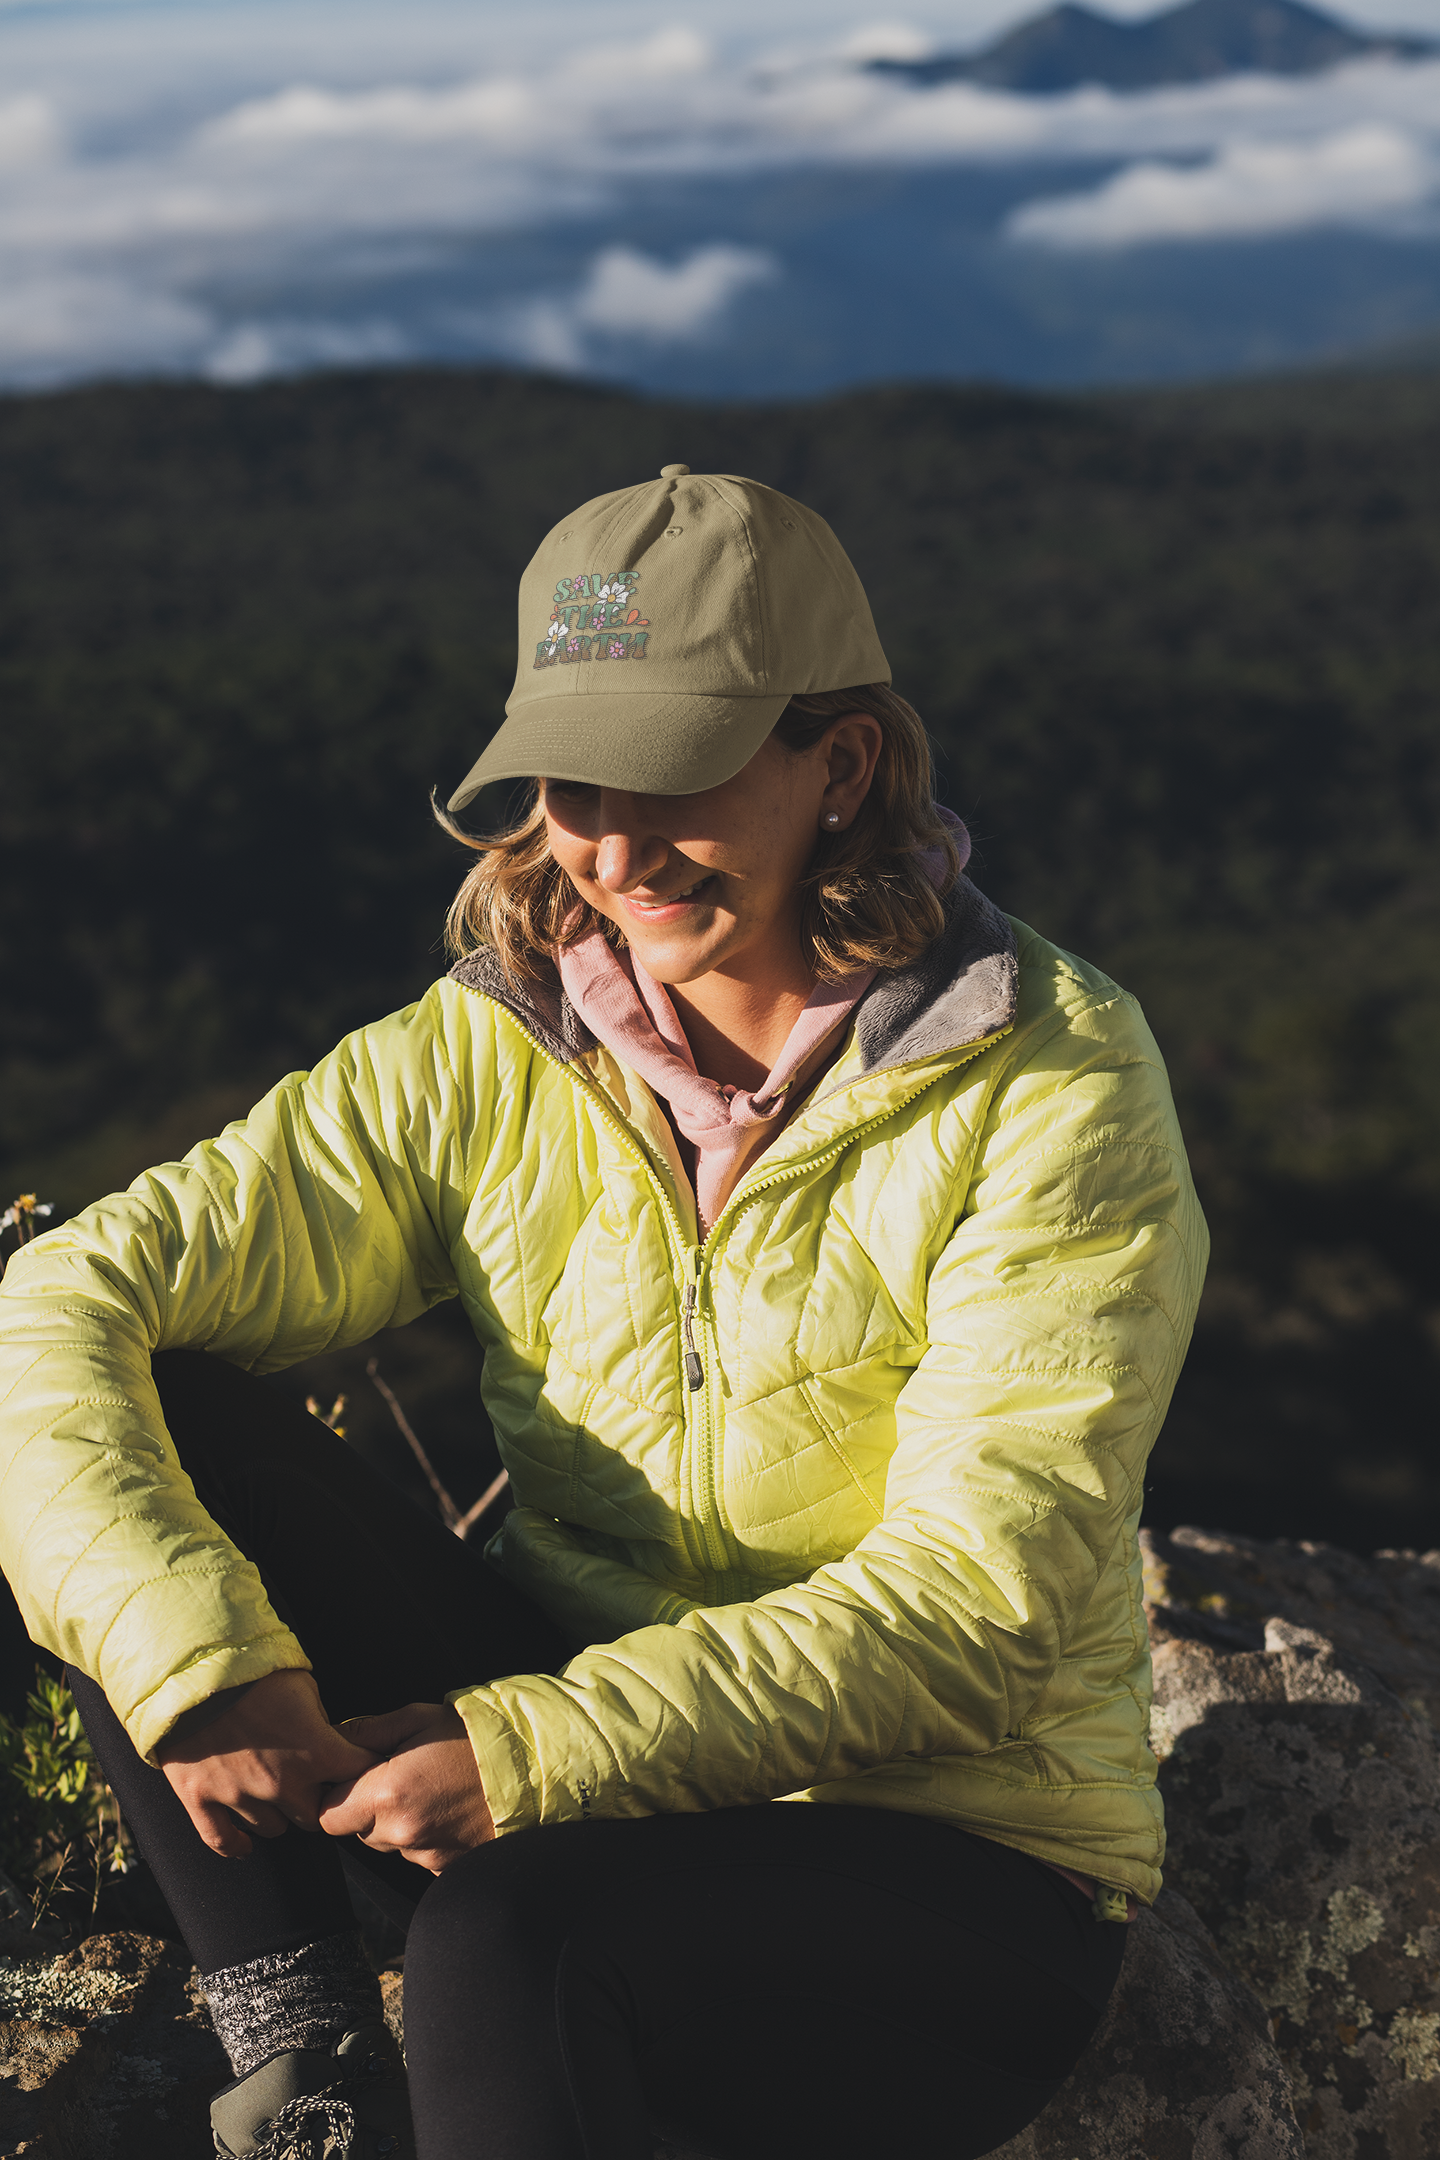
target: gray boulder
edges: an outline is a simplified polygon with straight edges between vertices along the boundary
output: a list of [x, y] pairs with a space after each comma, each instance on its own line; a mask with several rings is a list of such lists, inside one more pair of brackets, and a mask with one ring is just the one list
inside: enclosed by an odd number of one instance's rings
[[1340, 1652], [1368, 1666], [1398, 1696], [1413, 1715], [1440, 1728], [1440, 1551], [1382, 1550], [1369, 1559], [1326, 1544], [1259, 1540], [1183, 1527], [1168, 1538], [1143, 1530], [1148, 1607], [1170, 1631], [1199, 1619], [1208, 1640], [1261, 1650], [1265, 1621], [1276, 1616], [1323, 1635]]
[[28, 2160], [194, 2160], [209, 2149], [209, 2096], [230, 2076], [186, 1955], [175, 1945], [137, 1934], [101, 1934], [58, 1956], [38, 1956], [13, 1933], [0, 1949], [0, 2155], [23, 2155]]
[[1440, 1757], [1426, 1705], [1440, 1698], [1440, 1658], [1427, 1661], [1436, 1574], [1429, 1556], [1383, 1555], [1371, 1564], [1322, 1548], [1271, 1548], [1189, 1532], [1151, 1543], [1151, 1631], [1156, 1683], [1152, 1743], [1161, 1759], [1169, 1838], [1166, 1879], [1194, 1905], [1229, 1967], [1262, 2001], [1289, 2077], [1309, 2160], [1432, 2160], [1440, 2151]]

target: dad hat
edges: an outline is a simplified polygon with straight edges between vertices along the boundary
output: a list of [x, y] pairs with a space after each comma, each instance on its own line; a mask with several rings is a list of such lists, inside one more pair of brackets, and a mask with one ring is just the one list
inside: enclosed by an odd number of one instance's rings
[[560, 522], [543, 541], [522, 577], [519, 598], [519, 664], [504, 723], [448, 802], [457, 813], [492, 781], [539, 776], [655, 794], [691, 794], [731, 778], [758, 749], [793, 696], [891, 680], [860, 579], [827, 523], [804, 506], [754, 480], [732, 475], [696, 475], [673, 463], [656, 480], [593, 499]]

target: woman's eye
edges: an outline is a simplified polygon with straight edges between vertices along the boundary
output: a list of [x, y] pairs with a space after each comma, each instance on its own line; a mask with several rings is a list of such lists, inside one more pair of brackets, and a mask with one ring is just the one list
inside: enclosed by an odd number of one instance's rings
[[545, 798], [573, 805], [590, 800], [599, 792], [592, 784], [546, 779], [543, 784]]

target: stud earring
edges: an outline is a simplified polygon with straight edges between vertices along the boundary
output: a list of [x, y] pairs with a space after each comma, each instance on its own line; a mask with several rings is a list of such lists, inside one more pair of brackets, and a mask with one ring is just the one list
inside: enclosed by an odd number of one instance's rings
[[823, 817], [823, 823], [825, 827], [832, 830], [839, 827], [840, 821], [840, 814], [836, 811], [832, 810], [825, 813]]

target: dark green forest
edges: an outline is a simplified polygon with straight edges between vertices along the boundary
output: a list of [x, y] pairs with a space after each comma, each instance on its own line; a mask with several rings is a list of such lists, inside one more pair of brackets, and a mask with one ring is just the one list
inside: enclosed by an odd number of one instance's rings
[[[344, 374], [235, 390], [173, 385], [98, 388], [0, 401], [1, 1195], [37, 1187], [67, 1212], [194, 1141], [351, 1026], [407, 1001], [442, 966], [439, 921], [465, 859], [430, 823], [428, 789], [453, 787], [498, 719], [513, 667], [515, 579], [542, 532], [576, 502], [675, 462], [757, 475], [828, 517], [866, 580], [898, 682], [934, 730], [945, 797], [973, 827], [976, 878], [1000, 902], [1137, 991], [1167, 1053], [1216, 1245], [1197, 1344], [1156, 1457], [1151, 1516], [1368, 1546], [1440, 1544], [1440, 412], [1440, 376], [1317, 377], [1208, 390], [1063, 398], [949, 387], [877, 390], [791, 407], [683, 407], [574, 384], [486, 372]], [[440, 1325], [427, 1352], [390, 1350], [455, 1478], [477, 1406], [471, 1353]]]

